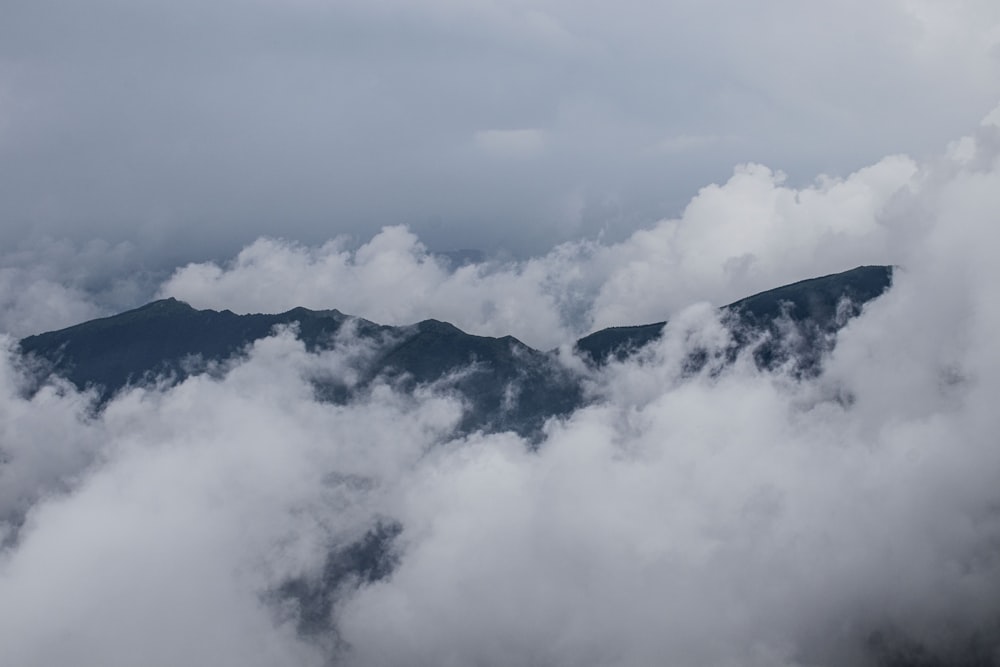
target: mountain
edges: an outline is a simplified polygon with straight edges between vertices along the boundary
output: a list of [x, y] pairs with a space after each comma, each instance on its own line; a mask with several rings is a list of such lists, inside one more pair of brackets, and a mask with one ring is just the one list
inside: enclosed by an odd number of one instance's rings
[[[124, 387], [155, 381], [177, 382], [196, 373], [225, 373], [226, 362], [246, 354], [250, 344], [271, 334], [277, 326], [292, 325], [309, 351], [335, 349], [347, 340], [368, 342], [369, 353], [358, 359], [356, 380], [314, 380], [318, 398], [343, 403], [381, 381], [406, 389], [429, 384], [458, 393], [468, 406], [458, 432], [512, 430], [536, 442], [547, 418], [569, 414], [585, 403], [584, 378], [561, 363], [557, 353], [538, 351], [509, 336], [498, 338], [471, 335], [447, 323], [430, 319], [404, 327], [385, 326], [330, 310], [296, 308], [283, 313], [238, 315], [230, 311], [199, 310], [174, 299], [163, 299], [124, 313], [20, 340], [20, 351], [37, 361], [39, 386], [52, 375], [62, 376], [81, 389], [90, 388], [98, 394], [98, 409]], [[762, 292], [723, 307], [723, 318], [733, 333], [733, 342], [727, 354], [731, 360], [748, 347], [760, 368], [784, 367], [800, 374], [816, 373], [824, 353], [834, 345], [836, 332], [867, 303], [882, 294], [891, 285], [892, 269], [884, 266], [867, 266]], [[289, 602], [297, 611], [298, 631], [318, 639], [328, 632], [337, 592], [352, 582], [374, 582], [389, 576], [397, 566], [395, 542], [403, 526], [387, 517], [356, 540], [330, 546], [320, 576], [291, 578], [267, 594], [279, 607]], [[593, 372], [616, 360], [625, 360], [659, 338], [666, 322], [604, 329], [578, 340], [573, 348]], [[695, 353], [686, 365], [693, 373], [706, 361]], [[876, 646], [892, 658], [895, 643]], [[887, 658], [883, 664], [912, 664]]]
[[[863, 305], [885, 292], [892, 283], [892, 266], [863, 266], [845, 272], [801, 281], [747, 297], [721, 308], [737, 342], [730, 352], [734, 355], [766, 334], [764, 341], [753, 352], [760, 367], [772, 368], [792, 357], [800, 371], [815, 371], [822, 354], [832, 348], [832, 336], [851, 318], [860, 314]], [[591, 334], [576, 342], [576, 350], [593, 364], [603, 364], [612, 359], [622, 360], [659, 337], [667, 321], [652, 324], [607, 328]]]
[[[381, 380], [406, 388], [431, 383], [460, 394], [468, 407], [458, 430], [512, 430], [528, 437], [537, 434], [547, 418], [568, 414], [585, 402], [580, 378], [560, 364], [555, 353], [536, 350], [510, 336], [498, 338], [471, 335], [447, 323], [430, 319], [403, 328], [382, 325], [334, 311], [297, 308], [278, 314], [236, 314], [230, 311], [199, 310], [170, 297], [121, 314], [20, 340], [20, 350], [40, 362], [39, 383], [52, 373], [66, 378], [77, 387], [96, 389], [101, 405], [121, 389], [165, 378], [174, 383], [196, 373], [219, 372], [220, 364], [244, 354], [249, 344], [271, 334], [278, 325], [293, 325], [309, 351], [337, 348], [339, 335], [349, 323], [352, 336], [372, 343], [374, 354], [360, 363], [358, 382], [315, 381], [318, 396], [341, 403]], [[721, 308], [735, 338], [729, 357], [752, 345], [757, 363], [764, 369], [790, 363], [795, 373], [815, 373], [823, 354], [834, 345], [836, 331], [891, 285], [892, 267], [864, 266], [842, 273], [802, 281], [754, 295]], [[653, 324], [608, 328], [577, 340], [574, 350], [593, 367], [629, 357], [660, 336], [666, 321]], [[689, 365], [695, 371], [704, 360], [695, 355]]]
[[559, 365], [553, 355], [534, 350], [511, 336], [496, 338], [470, 335], [447, 323], [431, 320], [404, 327], [383, 326], [333, 310], [315, 311], [299, 307], [276, 315], [258, 314], [238, 315], [229, 311], [198, 310], [173, 298], [157, 301], [125, 313], [26, 338], [19, 342], [21, 351], [41, 361], [42, 381], [50, 372], [66, 378], [80, 389], [95, 388], [102, 404], [128, 385], [139, 385], [164, 378], [176, 383], [193, 374], [212, 371], [225, 361], [244, 354], [248, 345], [271, 334], [276, 326], [295, 324], [298, 336], [310, 351], [336, 348], [340, 331], [350, 322], [352, 336], [371, 342], [376, 351], [374, 357], [363, 361], [358, 382], [350, 385], [332, 380], [315, 382], [316, 392], [324, 399], [341, 402], [379, 381], [389, 381], [405, 389], [434, 382], [442, 389], [456, 391], [469, 406], [458, 429], [463, 432], [479, 429], [510, 430], [526, 435], [536, 432], [548, 417], [568, 413], [581, 403], [580, 387], [569, 371]]

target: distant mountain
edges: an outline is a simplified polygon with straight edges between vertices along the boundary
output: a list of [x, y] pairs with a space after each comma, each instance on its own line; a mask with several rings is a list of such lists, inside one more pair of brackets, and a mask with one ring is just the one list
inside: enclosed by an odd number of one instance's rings
[[164, 378], [177, 383], [192, 374], [212, 371], [219, 363], [243, 354], [250, 343], [270, 335], [276, 326], [296, 324], [299, 337], [310, 351], [335, 348], [342, 328], [350, 321], [353, 336], [370, 342], [376, 352], [359, 367], [359, 380], [351, 386], [334, 380], [316, 381], [316, 392], [323, 398], [340, 403], [382, 379], [408, 388], [433, 382], [462, 396], [468, 407], [459, 430], [513, 430], [524, 435], [535, 433], [549, 416], [565, 414], [581, 404], [581, 392], [577, 380], [550, 355], [533, 349], [512, 337], [495, 338], [470, 335], [447, 323], [431, 320], [404, 327], [383, 326], [358, 318], [350, 318], [335, 310], [314, 311], [299, 307], [277, 315], [254, 314], [238, 315], [229, 311], [198, 310], [173, 298], [157, 301], [125, 313], [26, 338], [19, 343], [21, 351], [42, 361], [43, 374], [54, 373], [64, 377], [80, 389], [95, 388], [102, 403], [125, 387]]
[[[554, 353], [538, 351], [509, 336], [498, 338], [471, 335], [447, 323], [431, 320], [400, 328], [382, 325], [334, 311], [296, 308], [283, 313], [238, 315], [230, 311], [198, 310], [171, 297], [124, 313], [20, 340], [20, 350], [41, 362], [40, 383], [50, 372], [64, 377], [79, 388], [96, 388], [102, 404], [123, 388], [165, 378], [176, 383], [193, 374], [217, 371], [219, 364], [245, 353], [248, 345], [271, 334], [278, 325], [296, 325], [299, 337], [310, 351], [336, 348], [339, 334], [349, 322], [352, 335], [370, 342], [375, 352], [359, 366], [357, 382], [348, 383], [330, 379], [315, 382], [318, 396], [331, 401], [342, 402], [382, 380], [409, 387], [431, 382], [462, 395], [468, 407], [459, 430], [512, 430], [526, 436], [536, 435], [547, 418], [567, 414], [582, 405], [584, 396], [580, 379], [558, 362]], [[763, 369], [790, 362], [796, 372], [811, 373], [817, 369], [822, 355], [834, 344], [834, 334], [869, 301], [883, 293], [891, 285], [891, 267], [867, 266], [770, 290], [722, 307], [735, 338], [730, 357], [755, 344], [754, 357]], [[574, 348], [592, 367], [627, 358], [661, 335], [665, 321], [654, 324], [603, 329], [578, 340]], [[695, 370], [703, 361], [695, 355], [689, 365]]]
[[[536, 442], [546, 418], [568, 414], [585, 403], [583, 379], [560, 363], [555, 353], [535, 350], [512, 337], [495, 338], [470, 335], [449, 324], [430, 319], [404, 328], [385, 326], [330, 310], [293, 309], [284, 313], [239, 315], [229, 311], [197, 310], [175, 299], [166, 299], [117, 315], [22, 339], [19, 349], [39, 362], [39, 384], [53, 374], [63, 376], [79, 388], [94, 388], [102, 405], [123, 388], [156, 380], [177, 382], [196, 373], [225, 373], [225, 362], [243, 356], [250, 344], [271, 334], [278, 325], [294, 325], [308, 350], [334, 349], [348, 339], [370, 342], [370, 354], [360, 359], [355, 380], [324, 379], [313, 382], [319, 398], [341, 403], [368, 389], [374, 382], [385, 381], [407, 388], [433, 382], [462, 396], [468, 408], [458, 430], [512, 430]], [[800, 282], [751, 296], [721, 308], [733, 333], [730, 360], [750, 345], [761, 369], [782, 365], [798, 373], [816, 373], [823, 354], [833, 346], [836, 332], [868, 302], [882, 294], [891, 285], [891, 267], [871, 266]], [[330, 547], [320, 578], [292, 577], [269, 593], [275, 603], [292, 602], [298, 611], [298, 632], [318, 638], [331, 631], [330, 620], [337, 592], [351, 581], [372, 582], [388, 577], [397, 565], [393, 544], [403, 527], [388, 517], [354, 542]], [[661, 336], [665, 322], [605, 329], [576, 341], [575, 350], [592, 369], [630, 357]], [[886, 642], [887, 665], [931, 664], [894, 659], [895, 646]], [[687, 366], [694, 373], [705, 360], [694, 353]]]
[[[821, 356], [832, 348], [832, 336], [851, 318], [860, 314], [863, 305], [884, 293], [892, 283], [892, 266], [863, 266], [844, 272], [801, 281], [756, 294], [722, 307], [733, 332], [736, 344], [731, 351], [733, 356], [766, 333], [766, 340], [755, 349], [754, 354], [760, 367], [771, 368], [792, 358], [800, 372], [815, 372]], [[622, 360], [647, 344], [659, 338], [667, 321], [652, 324], [606, 328], [576, 341], [576, 350], [593, 364], [604, 364], [612, 358]], [[788, 335], [794, 331], [795, 341]]]

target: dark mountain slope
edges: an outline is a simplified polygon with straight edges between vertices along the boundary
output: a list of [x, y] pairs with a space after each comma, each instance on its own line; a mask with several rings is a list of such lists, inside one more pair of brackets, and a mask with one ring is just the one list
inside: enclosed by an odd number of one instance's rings
[[[159, 375], [172, 375], [181, 380], [202, 361], [222, 361], [238, 353], [250, 343], [271, 334], [275, 326], [298, 322], [301, 337], [311, 349], [335, 335], [347, 317], [335, 310], [315, 311], [299, 308], [277, 315], [237, 315], [229, 311], [196, 310], [187, 304], [172, 298], [154, 302], [134, 310], [110, 317], [86, 322], [69, 328], [28, 337], [20, 342], [21, 350], [49, 362], [57, 373], [67, 378], [79, 388], [98, 387], [104, 400], [128, 384], [140, 383]], [[388, 328], [360, 320], [359, 329], [366, 335], [375, 335]]]
[[576, 379], [551, 356], [529, 347], [513, 337], [494, 338], [470, 335], [450, 324], [434, 320], [426, 320], [410, 328], [397, 344], [390, 346], [370, 371], [374, 377], [396, 377], [408, 384], [441, 382], [460, 393], [467, 400], [469, 408], [461, 426], [462, 430], [485, 428], [489, 430], [512, 430], [524, 435], [536, 433], [548, 417], [570, 413], [581, 404], [582, 392]]
[[[103, 403], [124, 387], [166, 377], [179, 381], [191, 374], [204, 371], [208, 362], [224, 361], [242, 353], [249, 344], [271, 334], [275, 326], [296, 323], [300, 337], [310, 351], [335, 347], [334, 337], [349, 318], [335, 310], [313, 311], [301, 307], [276, 315], [238, 315], [228, 311], [197, 310], [174, 299], [165, 299], [118, 315], [22, 339], [20, 349], [42, 361], [47, 370], [65, 377], [79, 388], [96, 388]], [[548, 416], [564, 414], [580, 404], [580, 391], [574, 379], [549, 356], [525, 345], [512, 337], [494, 338], [469, 335], [447, 323], [429, 320], [407, 327], [388, 327], [353, 318], [354, 335], [372, 342], [379, 352], [361, 371], [362, 383], [350, 389], [335, 383], [319, 384], [316, 391], [327, 400], [345, 400], [379, 378], [409, 386], [433, 382], [460, 393], [469, 406], [459, 429], [514, 430], [525, 435], [535, 432]]]
[[[863, 266], [845, 272], [801, 281], [754, 295], [722, 307], [729, 316], [737, 346], [732, 351], [733, 355], [765, 334], [770, 338], [755, 350], [755, 356], [762, 367], [771, 368], [795, 354], [802, 370], [815, 369], [821, 356], [833, 344], [828, 338], [844, 325], [847, 320], [858, 315], [863, 305], [886, 291], [891, 284], [892, 266]], [[659, 338], [666, 321], [647, 325], [607, 328], [586, 336], [576, 343], [576, 351], [594, 364], [604, 364], [611, 359], [624, 359], [648, 343]], [[789, 331], [795, 333], [795, 340], [790, 340]]]
[[[360, 370], [361, 382], [351, 386], [328, 380], [317, 384], [317, 393], [326, 400], [343, 401], [381, 379], [408, 388], [428, 382], [458, 392], [469, 406], [459, 430], [513, 430], [523, 435], [535, 435], [548, 417], [567, 414], [583, 404], [582, 384], [550, 355], [531, 348], [512, 337], [495, 338], [470, 335], [449, 324], [430, 319], [408, 327], [390, 327], [347, 316], [335, 310], [312, 311], [301, 307], [275, 315], [259, 314], [238, 315], [229, 311], [198, 310], [174, 299], [166, 299], [117, 315], [22, 339], [19, 349], [39, 360], [46, 370], [64, 376], [79, 388], [97, 388], [102, 403], [124, 387], [164, 377], [177, 381], [242, 353], [249, 344], [271, 334], [277, 325], [297, 324], [299, 336], [310, 351], [336, 347], [336, 335], [350, 319], [353, 335], [371, 342], [376, 351]], [[754, 354], [762, 367], [772, 367], [792, 358], [799, 370], [816, 370], [823, 353], [833, 345], [833, 334], [868, 301], [882, 294], [891, 282], [891, 267], [871, 266], [804, 281], [757, 294], [724, 307], [734, 331], [733, 356], [746, 345], [756, 344]], [[604, 329], [577, 341], [576, 351], [597, 365], [614, 358], [622, 359], [661, 335], [664, 322], [650, 325]]]

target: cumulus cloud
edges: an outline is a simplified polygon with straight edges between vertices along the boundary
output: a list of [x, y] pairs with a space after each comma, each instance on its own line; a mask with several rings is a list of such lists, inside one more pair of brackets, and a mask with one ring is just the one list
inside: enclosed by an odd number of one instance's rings
[[215, 263], [192, 264], [178, 269], [161, 287], [160, 295], [176, 297], [198, 307], [229, 308], [238, 312], [279, 312], [299, 305], [319, 309], [334, 307], [347, 313], [387, 324], [407, 324], [430, 317], [448, 321], [473, 333], [516, 332], [527, 340], [546, 343], [564, 338], [558, 301], [563, 268], [574, 274], [573, 258], [558, 252], [545, 260], [510, 264], [469, 264], [450, 272], [406, 227], [388, 227], [354, 251], [341, 239], [314, 248], [275, 239], [261, 239], [244, 249], [233, 261], [221, 266]]
[[[297, 640], [293, 624], [265, 600], [284, 581], [322, 563], [327, 548], [362, 534], [380, 508], [381, 484], [388, 484], [458, 419], [458, 403], [432, 397], [420, 400], [377, 388], [370, 400], [345, 408], [315, 402], [303, 367], [337, 369], [338, 359], [307, 356], [300, 342], [288, 331], [255, 344], [247, 363], [237, 366], [222, 380], [196, 377], [166, 392], [137, 389], [115, 399], [98, 417], [88, 418], [70, 389], [59, 399], [48, 389], [28, 400], [7, 390], [3, 407], [17, 418], [4, 420], [4, 509], [24, 509], [13, 546], [8, 545], [0, 562], [2, 640], [7, 658], [20, 665], [75, 664], [226, 665], [324, 664], [313, 647]], [[44, 456], [46, 468], [63, 467], [57, 476], [46, 470], [27, 476]], [[16, 493], [33, 481], [41, 492]]]
[[[529, 261], [484, 263], [448, 270], [404, 227], [387, 228], [356, 250], [339, 240], [320, 247], [259, 240], [228, 263], [181, 267], [161, 288], [201, 305], [265, 311], [292, 305], [334, 306], [385, 321], [447, 315], [475, 330], [507, 327], [527, 338], [556, 339], [595, 323], [650, 313], [658, 302], [672, 315], [662, 339], [636, 358], [586, 373], [592, 403], [548, 427], [536, 451], [509, 432], [452, 437], [462, 403], [427, 386], [411, 394], [380, 385], [343, 406], [316, 401], [309, 378], [349, 373], [352, 361], [337, 351], [310, 354], [287, 329], [257, 343], [223, 375], [194, 377], [170, 388], [132, 388], [95, 413], [73, 388], [56, 384], [28, 397], [26, 371], [8, 346], [0, 373], [0, 503], [5, 542], [0, 559], [0, 644], [18, 665], [234, 664], [589, 665], [706, 665], [925, 664], [992, 664], [1000, 652], [1000, 531], [996, 397], [1000, 392], [995, 211], [1000, 209], [1000, 129], [987, 123], [932, 161], [891, 156], [848, 177], [795, 188], [764, 166], [741, 166], [727, 183], [703, 189], [682, 214], [618, 243], [574, 243]], [[899, 263], [893, 287], [844, 329], [822, 375], [808, 380], [759, 371], [749, 358], [718, 364], [732, 334], [712, 304], [773, 283], [870, 261]], [[389, 545], [389, 576], [335, 580], [317, 630], [300, 631], [307, 598], [287, 594], [289, 580], [321, 587], [328, 556], [387, 523], [399, 527]], [[683, 363], [693, 349], [705, 351], [711, 363], [693, 377]]]
[[639, 231], [618, 244], [583, 241], [564, 243], [546, 254], [525, 260], [489, 261], [447, 271], [409, 229], [387, 227], [360, 248], [351, 251], [343, 238], [315, 248], [275, 239], [259, 239], [227, 263], [195, 263], [179, 269], [162, 285], [161, 295], [177, 297], [199, 307], [228, 308], [244, 312], [279, 312], [299, 305], [337, 309], [383, 323], [404, 324], [430, 317], [446, 320], [475, 334], [499, 336], [512, 334], [532, 345], [547, 348], [565, 344], [595, 328], [660, 321], [694, 301], [707, 300], [719, 305], [780, 284], [867, 264], [896, 262], [908, 230], [891, 211], [913, 186], [919, 168], [912, 158], [894, 155], [842, 179], [824, 177], [801, 189], [786, 184], [784, 175], [757, 164], [739, 166], [727, 182], [704, 187], [679, 216]]
[[679, 219], [664, 221], [607, 250], [611, 268], [592, 308], [595, 326], [663, 319], [665, 313], [698, 299], [708, 299], [720, 305], [747, 294], [813, 275], [820, 275], [863, 264], [895, 262], [899, 237], [907, 232], [894, 233], [897, 222], [886, 210], [908, 187], [918, 168], [912, 159], [894, 155], [841, 179], [821, 177], [813, 184], [799, 188], [786, 185], [784, 174], [754, 163], [738, 167], [727, 183], [705, 187], [693, 198]]

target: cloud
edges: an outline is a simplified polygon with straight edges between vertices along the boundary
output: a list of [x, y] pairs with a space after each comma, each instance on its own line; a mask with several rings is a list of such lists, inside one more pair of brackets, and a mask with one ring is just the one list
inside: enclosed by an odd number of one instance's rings
[[824, 177], [800, 189], [785, 184], [785, 176], [755, 163], [738, 167], [728, 182], [703, 188], [677, 219], [664, 220], [617, 243], [582, 241], [565, 243], [543, 255], [526, 260], [488, 261], [447, 271], [410, 230], [402, 227], [385, 228], [357, 250], [350, 250], [342, 238], [314, 248], [275, 239], [259, 239], [226, 264], [202, 263], [179, 268], [161, 287], [161, 294], [185, 300], [197, 307], [229, 308], [242, 312], [280, 312], [299, 305], [337, 309], [382, 323], [405, 324], [429, 317], [449, 321], [474, 334], [500, 336], [511, 334], [541, 349], [566, 344], [596, 328], [660, 321], [694, 301], [707, 300], [719, 305], [784, 283], [868, 264], [895, 262], [906, 232], [889, 210], [911, 188], [919, 166], [909, 157], [892, 155], [843, 179]]
[[913, 236], [898, 249], [902, 268], [892, 289], [845, 330], [823, 376], [805, 382], [761, 374], [746, 360], [726, 370], [685, 378], [682, 361], [691, 349], [725, 350], [728, 335], [714, 311], [702, 304], [680, 312], [656, 347], [637, 361], [611, 366], [594, 383], [601, 400], [551, 428], [537, 455], [502, 436], [473, 440], [459, 449], [435, 450], [400, 488], [396, 511], [403, 524], [404, 555], [396, 574], [347, 598], [337, 616], [355, 664], [603, 664], [642, 665], [665, 660], [686, 664], [894, 664], [893, 660], [993, 661], [1000, 644], [995, 625], [1000, 576], [996, 479], [1000, 470], [994, 401], [1000, 361], [994, 342], [1000, 318], [993, 289], [999, 277], [992, 254], [999, 159], [992, 129], [975, 137], [980, 163], [943, 162], [920, 168], [920, 189], [898, 207]]
[[[315, 403], [303, 366], [314, 372], [337, 358], [308, 356], [289, 331], [255, 344], [249, 361], [233, 369], [222, 381], [198, 377], [167, 391], [136, 389], [116, 399], [97, 418], [88, 418], [83, 399], [66, 390], [63, 398], [49, 390], [29, 400], [7, 391], [2, 404], [15, 418], [5, 419], [4, 511], [29, 504], [20, 529], [0, 561], [2, 639], [7, 657], [21, 665], [73, 662], [86, 665], [170, 664], [322, 664], [314, 648], [296, 637], [293, 623], [280, 621], [280, 609], [267, 605], [266, 597], [286, 579], [321, 564], [326, 548], [361, 531], [379, 510], [378, 487], [367, 489], [363, 480], [388, 484], [458, 419], [458, 405], [446, 399], [399, 396], [378, 388], [368, 401], [347, 408]], [[59, 476], [43, 470], [33, 476], [42, 493], [32, 489], [31, 465], [42, 463], [48, 468], [64, 465]], [[75, 452], [77, 461], [56, 461], [54, 454]], [[408, 433], [402, 440], [397, 429], [404, 425]]]
[[801, 188], [787, 186], [784, 175], [759, 164], [739, 166], [726, 184], [706, 186], [691, 200], [680, 219], [664, 221], [607, 250], [612, 268], [592, 307], [597, 328], [627, 322], [657, 321], [676, 308], [697, 299], [708, 299], [720, 305], [771, 286], [868, 263], [894, 263], [898, 238], [886, 209], [908, 188], [918, 166], [906, 156], [892, 156], [841, 179], [819, 177], [815, 183]]
[[64, 327], [128, 308], [151, 296], [161, 275], [145, 267], [134, 246], [124, 243], [114, 245], [98, 240], [78, 244], [65, 240], [42, 239], [10, 248], [0, 255], [0, 332], [23, 336]]
[[[545, 343], [565, 338], [557, 299], [559, 272], [564, 266], [572, 270], [572, 257], [513, 265], [471, 264], [449, 272], [419, 241], [413, 233], [402, 227], [386, 228], [354, 252], [342, 241], [332, 241], [316, 249], [275, 239], [262, 239], [247, 247], [229, 265], [192, 264], [177, 270], [161, 287], [161, 294], [185, 300], [197, 307], [229, 308], [239, 312], [283, 311], [298, 305], [319, 309], [335, 307], [344, 312], [387, 324], [408, 324], [431, 317], [451, 322], [476, 334], [506, 329], [530, 340]], [[259, 285], [261, 289], [247, 289], [251, 285]]]

